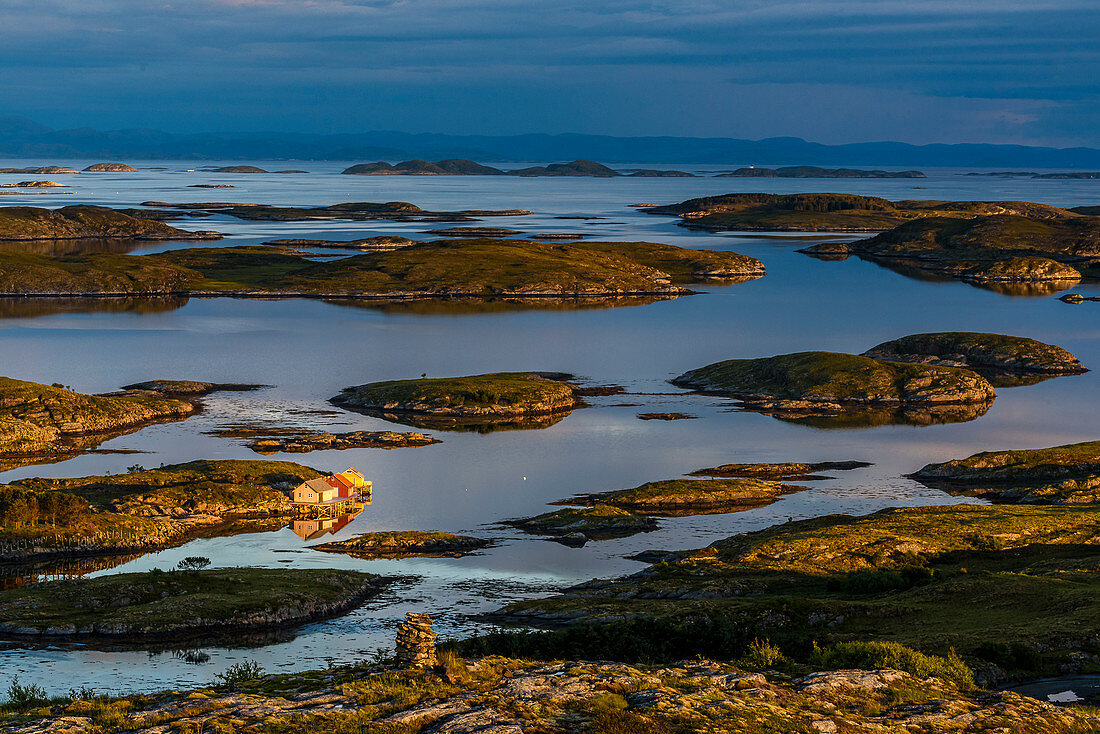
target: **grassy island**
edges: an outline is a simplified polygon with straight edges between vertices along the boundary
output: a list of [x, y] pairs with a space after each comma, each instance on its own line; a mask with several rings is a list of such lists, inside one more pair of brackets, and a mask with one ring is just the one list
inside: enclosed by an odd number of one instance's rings
[[492, 545], [492, 541], [479, 538], [443, 532], [405, 531], [384, 531], [368, 533], [346, 540], [311, 546], [314, 550], [346, 554], [361, 558], [449, 557], [461, 557]]
[[0, 295], [75, 296], [146, 295], [362, 298], [388, 300], [473, 297], [576, 298], [616, 298], [643, 295], [673, 296], [689, 293], [681, 284], [714, 280], [737, 281], [763, 276], [764, 266], [756, 259], [730, 252], [694, 250], [651, 243], [611, 243], [591, 242], [563, 244], [516, 240], [462, 239], [455, 241], [422, 242], [389, 251], [371, 252], [320, 262], [289, 251], [282, 252], [269, 247], [192, 248], [148, 255], [91, 254], [56, 257], [28, 254], [0, 254]]
[[0, 241], [79, 239], [197, 240], [202, 239], [221, 239], [221, 234], [207, 231], [191, 232], [178, 229], [156, 221], [136, 218], [108, 208], [96, 206], [80, 205], [63, 207], [56, 210], [31, 207], [0, 207]]
[[784, 411], [829, 413], [885, 405], [921, 405], [989, 403], [995, 396], [992, 386], [982, 377], [968, 370], [930, 365], [878, 361], [869, 357], [829, 352], [804, 352], [759, 359], [737, 359], [720, 362], [684, 373], [670, 381], [677, 386], [732, 397], [742, 401], [747, 408], [768, 411]]
[[280, 526], [293, 510], [287, 493], [300, 482], [322, 476], [319, 471], [287, 461], [216, 461], [202, 460], [147, 470], [138, 467], [125, 474], [71, 478], [31, 478], [0, 486], [0, 546], [7, 561], [21, 561], [38, 556], [114, 554], [147, 551], [178, 544], [203, 534], [246, 531], [274, 517]]
[[1051, 504], [1100, 503], [1100, 440], [1041, 449], [982, 452], [966, 458], [930, 464], [911, 475], [914, 479], [956, 494], [978, 496], [1000, 502]]
[[341, 407], [363, 412], [396, 416], [398, 420], [415, 425], [461, 426], [482, 423], [523, 423], [544, 416], [559, 416], [570, 413], [580, 402], [575, 387], [565, 381], [566, 375], [527, 372], [523, 373], [500, 373], [448, 378], [428, 378], [384, 381], [346, 388], [330, 401]]
[[31, 457], [72, 454], [114, 436], [127, 433], [154, 422], [184, 419], [196, 409], [192, 403], [151, 393], [114, 396], [86, 395], [56, 385], [52, 386], [0, 377], [0, 457]]
[[166, 641], [219, 633], [247, 632], [295, 625], [347, 612], [384, 588], [384, 580], [374, 575], [348, 571], [326, 570], [232, 568], [215, 570], [127, 573], [73, 581], [50, 582], [0, 591], [0, 632], [18, 636], [71, 636], [134, 640], [151, 639]]

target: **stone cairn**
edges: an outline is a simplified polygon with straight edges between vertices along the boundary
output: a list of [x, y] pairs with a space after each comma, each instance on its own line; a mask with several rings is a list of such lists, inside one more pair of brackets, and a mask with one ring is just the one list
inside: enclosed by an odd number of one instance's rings
[[396, 641], [396, 663], [401, 668], [420, 668], [433, 667], [438, 664], [436, 653], [435, 642], [437, 635], [432, 629], [432, 620], [429, 615], [409, 612], [398, 630]]

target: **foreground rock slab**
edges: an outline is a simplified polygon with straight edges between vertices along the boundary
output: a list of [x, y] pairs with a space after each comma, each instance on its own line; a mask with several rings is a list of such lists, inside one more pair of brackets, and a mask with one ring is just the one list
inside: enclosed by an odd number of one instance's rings
[[99, 731], [108, 714], [125, 730], [153, 734], [231, 726], [237, 731], [416, 731], [458, 734], [519, 734], [527, 730], [561, 734], [574, 731], [655, 733], [673, 731], [696, 731], [728, 734], [766, 730], [794, 734], [951, 731], [966, 734], [995, 731], [1029, 731], [1062, 734], [1097, 730], [1100, 720], [1090, 709], [1062, 708], [1014, 693], [965, 690], [937, 678], [922, 678], [893, 669], [825, 671], [796, 679], [705, 659], [662, 666], [574, 661], [546, 663], [497, 657], [455, 662], [437, 673], [435, 669], [391, 670], [365, 667], [263, 677], [241, 683], [235, 691], [224, 687], [191, 692], [172, 692], [97, 701], [78, 701], [3, 721], [3, 731], [21, 734], [68, 731], [79, 734]]

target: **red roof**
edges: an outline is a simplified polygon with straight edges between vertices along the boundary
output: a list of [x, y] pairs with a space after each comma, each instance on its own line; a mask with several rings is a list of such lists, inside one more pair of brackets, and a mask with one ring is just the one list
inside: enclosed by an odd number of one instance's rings
[[354, 486], [346, 479], [339, 474], [324, 478], [329, 485], [338, 490], [341, 496], [349, 496], [354, 489]]

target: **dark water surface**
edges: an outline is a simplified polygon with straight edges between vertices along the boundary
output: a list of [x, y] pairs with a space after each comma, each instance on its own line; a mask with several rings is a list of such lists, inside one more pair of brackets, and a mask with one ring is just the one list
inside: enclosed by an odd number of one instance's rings
[[[67, 643], [30, 649], [0, 641], [0, 669], [56, 693], [82, 685], [113, 690], [144, 690], [206, 684], [229, 663], [252, 659], [271, 672], [353, 661], [391, 642], [396, 622], [407, 610], [428, 611], [445, 635], [485, 628], [467, 616], [590, 578], [630, 572], [644, 567], [623, 557], [647, 548], [688, 548], [792, 518], [959, 501], [902, 477], [925, 464], [988, 449], [1039, 447], [1100, 438], [1097, 372], [1002, 390], [988, 414], [966, 423], [828, 430], [731, 409], [726, 400], [685, 394], [664, 382], [685, 370], [721, 359], [820, 349], [855, 352], [907, 333], [944, 330], [992, 331], [1033, 337], [1069, 348], [1089, 367], [1100, 367], [1100, 304], [1066, 305], [1051, 296], [1013, 297], [955, 282], [920, 281], [860, 260], [823, 262], [793, 252], [813, 239], [691, 233], [667, 218], [638, 214], [627, 206], [740, 190], [857, 192], [893, 198], [1022, 199], [1068, 206], [1100, 203], [1100, 182], [974, 178], [940, 170], [925, 180], [551, 179], [337, 176], [338, 164], [256, 163], [264, 168], [309, 167], [309, 175], [219, 175], [184, 172], [204, 164], [167, 162], [170, 171], [68, 176], [74, 196], [7, 197], [0, 203], [51, 206], [87, 202], [130, 207], [143, 201], [235, 201], [289, 204], [408, 200], [426, 209], [527, 208], [536, 216], [486, 219], [482, 224], [538, 232], [590, 232], [609, 239], [648, 240], [737, 251], [762, 259], [769, 275], [746, 284], [707, 288], [699, 295], [634, 307], [567, 310], [492, 310], [464, 314], [421, 308], [378, 308], [304, 300], [267, 301], [216, 299], [167, 302], [0, 302], [0, 374], [97, 393], [154, 377], [271, 384], [263, 392], [214, 394], [200, 415], [181, 423], [159, 425], [107, 442], [102, 448], [147, 452], [125, 455], [102, 453], [0, 473], [0, 482], [31, 476], [75, 476], [205, 458], [259, 458], [237, 441], [206, 435], [206, 431], [249, 420], [336, 430], [396, 428], [385, 421], [335, 409], [326, 401], [345, 386], [383, 379], [530, 369], [564, 371], [647, 395], [607, 396], [544, 430], [463, 433], [431, 431], [442, 443], [417, 449], [332, 451], [272, 456], [337, 471], [354, 464], [374, 482], [374, 502], [330, 540], [375, 530], [448, 530], [501, 538], [501, 545], [469, 558], [366, 561], [312, 551], [291, 529], [206, 540], [139, 558], [96, 573], [168, 568], [187, 555], [208, 556], [218, 566], [339, 567], [419, 577], [343, 618], [306, 626], [294, 637], [237, 649], [196, 642], [210, 660], [196, 665], [175, 654], [92, 649]], [[547, 502], [577, 493], [622, 488], [726, 462], [851, 459], [875, 462], [763, 508], [735, 514], [662, 520], [659, 531], [573, 549], [493, 525], [496, 520], [544, 512]], [[391, 233], [409, 236], [440, 225], [376, 222], [264, 223], [212, 217], [173, 223], [184, 228], [220, 230], [234, 235], [219, 244], [251, 244], [275, 237], [355, 238]], [[702, 419], [671, 422], [637, 420], [637, 412], [691, 412]], [[187, 189], [187, 183], [232, 182], [238, 189]], [[192, 243], [141, 244], [134, 252], [151, 252]], [[1074, 291], [1099, 295], [1096, 285], [1082, 285]], [[573, 215], [600, 216], [594, 220], [554, 219]]]

